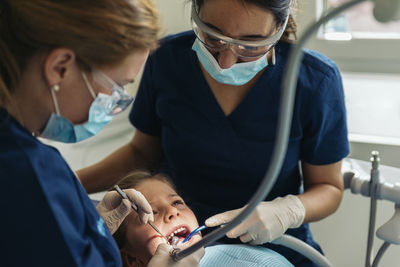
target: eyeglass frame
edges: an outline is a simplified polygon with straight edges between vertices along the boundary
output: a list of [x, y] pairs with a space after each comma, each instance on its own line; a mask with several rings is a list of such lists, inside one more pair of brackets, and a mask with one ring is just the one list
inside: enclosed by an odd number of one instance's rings
[[[116, 115], [127, 109], [129, 105], [133, 102], [134, 98], [128, 94], [123, 86], [121, 86], [117, 83], [111, 78], [103, 72], [99, 70], [95, 69], [92, 69], [91, 72], [92, 79], [98, 84], [108, 90], [113, 96], [116, 92], [117, 93], [119, 98], [116, 102], [114, 107], [112, 109], [112, 113], [111, 111], [110, 115]], [[92, 87], [89, 89], [93, 91]]]
[[[286, 28], [289, 18], [289, 14], [286, 18], [278, 32], [274, 34], [274, 35], [263, 40], [251, 41], [241, 40], [229, 37], [217, 32], [204, 23], [199, 17], [195, 5], [192, 5], [192, 9], [191, 16], [192, 24], [195, 23], [199, 29], [207, 34], [211, 34], [225, 43], [225, 45], [229, 43], [237, 46], [250, 47], [254, 48], [271, 46], [266, 51], [259, 55], [255, 56], [247, 56], [237, 55], [244, 58], [256, 58], [264, 55], [268, 53], [275, 45], [279, 41], [283, 34]], [[211, 49], [218, 49], [209, 45], [202, 40], [198, 35], [196, 31], [192, 25], [192, 26], [197, 38], [207, 47]], [[228, 48], [222, 49], [224, 50]]]

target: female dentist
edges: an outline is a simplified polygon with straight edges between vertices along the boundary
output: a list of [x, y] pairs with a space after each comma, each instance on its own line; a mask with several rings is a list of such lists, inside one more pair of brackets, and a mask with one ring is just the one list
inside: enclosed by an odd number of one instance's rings
[[[121, 266], [120, 254], [110, 233], [114, 233], [122, 221], [132, 210], [127, 200], [123, 201], [116, 192], [108, 193], [95, 209], [83, 188], [57, 150], [40, 142], [36, 136], [64, 142], [76, 142], [94, 135], [110, 121], [114, 115], [125, 109], [133, 100], [122, 87], [134, 79], [151, 50], [156, 47], [159, 30], [155, 8], [150, 0], [69, 0], [65, 1], [43, 0], [1, 0], [0, 5], [0, 174], [2, 185], [1, 203], [6, 207], [1, 219], [2, 241], [1, 263], [6, 266]], [[169, 256], [170, 246], [162, 243], [148, 266], [196, 266], [203, 254], [202, 250], [178, 263], [173, 262]], [[142, 194], [132, 190], [125, 191], [138, 206], [142, 223], [153, 219], [151, 207]]]
[[[209, 226], [217, 226], [231, 220], [249, 200], [259, 185], [268, 167], [274, 146], [283, 73], [296, 33], [296, 25], [290, 12], [292, 0], [192, 0], [193, 9], [192, 16], [193, 31], [185, 32], [166, 38], [159, 49], [149, 57], [130, 118], [136, 129], [135, 135], [131, 142], [101, 162], [78, 172], [83, 184], [88, 191], [97, 191], [112, 184], [131, 168], [160, 168], [169, 173], [198, 217]], [[285, 233], [295, 236], [320, 250], [312, 235], [307, 223], [321, 219], [333, 213], [339, 205], [342, 197], [343, 185], [341, 173], [341, 161], [349, 152], [346, 123], [346, 116], [342, 83], [338, 68], [331, 60], [314, 51], [305, 51], [299, 74], [293, 118], [288, 149], [277, 182], [267, 197], [244, 222], [226, 234], [229, 238], [222, 242], [241, 242], [270, 247], [283, 255], [296, 266], [312, 266], [311, 262], [301, 255], [291, 250], [268, 243]]]

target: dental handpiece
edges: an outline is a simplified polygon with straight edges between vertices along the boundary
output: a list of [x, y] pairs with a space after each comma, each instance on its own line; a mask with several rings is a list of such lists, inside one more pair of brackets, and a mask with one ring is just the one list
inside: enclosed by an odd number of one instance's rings
[[[118, 185], [115, 185], [114, 188], [121, 196], [123, 199], [127, 199], [131, 204], [132, 209], [136, 211], [138, 214], [138, 208], [134, 202], [127, 196], [125, 192], [124, 193]], [[154, 226], [152, 222], [148, 221], [147, 224], [148, 224], [160, 235], [165, 239], [168, 244], [170, 244], [167, 238], [162, 234], [158, 228]]]

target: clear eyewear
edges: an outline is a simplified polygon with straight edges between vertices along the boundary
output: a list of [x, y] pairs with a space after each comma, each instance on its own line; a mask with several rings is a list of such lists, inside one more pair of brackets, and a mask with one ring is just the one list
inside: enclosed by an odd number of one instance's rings
[[109, 115], [115, 115], [120, 113], [126, 109], [133, 101], [133, 97], [127, 94], [126, 90], [121, 86], [119, 85], [104, 73], [98, 70], [92, 70], [92, 78], [95, 82], [101, 86], [109, 92], [111, 97], [109, 98], [110, 100], [106, 103], [106, 108], [108, 109]]
[[270, 37], [263, 40], [252, 41], [242, 40], [231, 38], [219, 33], [211, 28], [207, 25], [199, 18], [198, 13], [193, 4], [191, 18], [192, 16], [192, 26], [195, 33], [198, 39], [209, 49], [213, 52], [219, 52], [231, 47], [231, 49], [237, 56], [245, 58], [256, 58], [264, 55], [270, 51], [273, 47], [280, 39], [286, 27], [288, 21], [289, 15], [279, 29], [277, 33]]

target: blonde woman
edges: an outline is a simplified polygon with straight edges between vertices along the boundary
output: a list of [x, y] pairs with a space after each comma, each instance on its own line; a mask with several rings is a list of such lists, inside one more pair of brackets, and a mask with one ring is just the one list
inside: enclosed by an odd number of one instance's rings
[[[151, 0], [1, 0], [0, 5], [0, 175], [3, 191], [0, 199], [5, 207], [1, 220], [2, 238], [2, 266], [121, 266], [120, 253], [110, 233], [115, 232], [122, 221], [131, 211], [128, 201], [122, 201], [116, 192], [108, 193], [95, 209], [85, 191], [57, 150], [40, 142], [37, 136], [63, 142], [77, 142], [93, 136], [111, 120], [114, 115], [122, 111], [133, 101], [123, 87], [134, 80], [150, 51], [157, 46], [158, 32], [157, 15]], [[202, 251], [177, 263], [172, 262], [168, 253], [171, 247], [163, 244], [158, 249], [148, 266], [196, 266], [202, 255]], [[134, 190], [125, 191], [139, 206], [142, 223], [154, 219], [151, 208], [144, 196]]]

